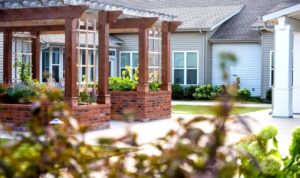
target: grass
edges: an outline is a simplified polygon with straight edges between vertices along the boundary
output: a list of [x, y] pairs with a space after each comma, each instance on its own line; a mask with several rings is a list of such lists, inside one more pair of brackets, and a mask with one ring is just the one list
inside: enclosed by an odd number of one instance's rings
[[[214, 106], [206, 106], [188, 105], [175, 105], [171, 107], [174, 114], [199, 114], [208, 115], [212, 115], [215, 113], [214, 110]], [[234, 108], [232, 112], [233, 115], [236, 115], [248, 113], [263, 110], [268, 109], [270, 108], [258, 107], [234, 107]]]

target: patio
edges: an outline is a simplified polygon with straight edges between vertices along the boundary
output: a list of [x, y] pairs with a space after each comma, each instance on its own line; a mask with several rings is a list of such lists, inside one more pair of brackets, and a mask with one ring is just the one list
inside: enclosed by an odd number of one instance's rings
[[[79, 122], [82, 125], [88, 126], [90, 130], [95, 130], [109, 128], [109, 122], [111, 118], [111, 113], [117, 113], [122, 116], [126, 110], [134, 109], [136, 113], [135, 120], [146, 121], [153, 119], [169, 118], [171, 114], [171, 92], [170, 69], [170, 33], [175, 30], [182, 23], [177, 21], [162, 20], [157, 17], [141, 17], [127, 18], [122, 16], [123, 12], [119, 10], [114, 11], [110, 11], [91, 9], [86, 5], [69, 5], [65, 6], [43, 7], [12, 9], [4, 9], [0, 10], [0, 31], [4, 33], [4, 71], [3, 75], [4, 83], [10, 85], [18, 82], [17, 75], [13, 75], [13, 51], [12, 38], [21, 31], [23, 35], [27, 35], [31, 43], [31, 50], [26, 54], [22, 54], [30, 57], [31, 61], [31, 77], [39, 81], [40, 76], [40, 34], [65, 34], [65, 58], [64, 62], [66, 66], [64, 73], [65, 77], [64, 92], [64, 100], [68, 105], [73, 115]], [[127, 92], [114, 93], [109, 91], [109, 35], [112, 31], [124, 32], [129, 31], [135, 31], [139, 33], [139, 70], [137, 91], [130, 92], [134, 99], [130, 97]], [[150, 32], [154, 28], [158, 29], [161, 36], [161, 52], [158, 57], [161, 61], [159, 68], [161, 75], [161, 91], [153, 93], [149, 91], [149, 40]], [[15, 130], [22, 131], [26, 130], [24, 125], [26, 121], [30, 116], [32, 104], [0, 104], [1, 110], [0, 122], [5, 125], [10, 127]], [[88, 70], [92, 67], [98, 68], [98, 81], [93, 81], [93, 90], [97, 98], [96, 103], [91, 105], [79, 105], [77, 98], [82, 85], [86, 86], [90, 83], [79, 80], [79, 67], [83, 67]], [[95, 56], [98, 50], [98, 66], [82, 65], [79, 51], [83, 49], [87, 51], [92, 48]], [[95, 43], [91, 46], [87, 43], [88, 35], [98, 33], [98, 48]], [[127, 105], [123, 105], [119, 107], [118, 103], [123, 103], [123, 101], [118, 99], [130, 100], [135, 106], [139, 105], [137, 109]], [[80, 33], [86, 35], [86, 46], [80, 46], [78, 41]], [[155, 116], [150, 115], [154, 108], [157, 112]], [[147, 98], [156, 98], [155, 100]]]

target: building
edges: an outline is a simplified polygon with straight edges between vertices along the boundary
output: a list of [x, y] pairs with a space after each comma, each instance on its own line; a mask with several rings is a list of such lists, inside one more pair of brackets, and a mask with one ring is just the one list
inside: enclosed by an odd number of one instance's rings
[[[267, 92], [272, 86], [273, 73], [274, 69], [272, 63], [274, 47], [274, 42], [273, 31], [262, 22], [262, 16], [273, 10], [283, 3], [296, 3], [300, 1], [272, 0], [212, 0], [208, 1], [204, 0], [189, 0], [185, 1], [173, 0], [146, 1], [134, 0], [99, 0], [100, 3], [109, 9], [120, 8], [137, 13], [149, 14], [154, 13], [163, 15], [168, 14], [183, 22], [177, 31], [171, 35], [171, 77], [173, 83], [178, 83], [185, 86], [208, 84], [219, 85], [225, 83], [221, 79], [221, 73], [219, 67], [219, 54], [222, 52], [232, 52], [237, 56], [238, 62], [232, 65], [228, 65], [228, 70], [230, 74], [230, 82], [235, 81], [238, 76], [241, 80], [241, 88], [246, 88], [250, 90], [253, 96], [260, 96], [264, 98]], [[123, 34], [116, 31], [111, 32], [110, 41], [112, 42], [110, 48], [110, 75], [120, 75], [126, 65], [134, 68], [138, 66], [138, 35], [133, 29], [130, 33]], [[59, 83], [64, 77], [64, 67], [63, 63], [64, 51], [63, 47], [64, 35], [45, 35], [41, 37], [42, 49], [41, 55], [43, 59], [41, 66], [42, 73], [48, 73]], [[0, 3], [0, 7], [4, 8], [7, 6], [30, 6], [35, 0], [25, 1], [27, 2], [22, 4], [17, 0], [6, 0]], [[86, 71], [82, 69], [80, 73], [82, 80], [92, 81], [96, 77], [97, 70], [93, 74], [93, 70]], [[74, 0], [67, 3], [94, 5], [95, 1], [91, 0]], [[83, 58], [88, 57], [92, 62], [92, 51], [86, 54], [84, 50], [81, 54]], [[148, 60], [153, 72], [157, 66], [155, 60]], [[48, 2], [52, 5], [66, 3], [66, 1], [60, 0]], [[41, 80], [45, 81], [46, 77], [40, 76]], [[154, 41], [153, 48], [157, 48]], [[19, 44], [21, 49], [25, 45]], [[89, 77], [85, 79], [87, 72]], [[0, 42], [2, 39], [2, 35], [0, 35]], [[155, 50], [150, 54], [155, 54]], [[156, 33], [154, 29], [153, 34]]]

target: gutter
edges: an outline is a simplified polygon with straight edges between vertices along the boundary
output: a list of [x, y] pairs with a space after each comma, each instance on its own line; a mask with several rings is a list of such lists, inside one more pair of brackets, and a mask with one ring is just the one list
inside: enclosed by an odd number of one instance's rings
[[260, 43], [261, 40], [259, 39], [210, 39], [209, 41], [212, 43]]

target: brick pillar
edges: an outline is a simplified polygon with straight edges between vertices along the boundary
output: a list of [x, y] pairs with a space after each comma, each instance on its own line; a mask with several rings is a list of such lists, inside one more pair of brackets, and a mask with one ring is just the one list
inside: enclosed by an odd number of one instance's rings
[[107, 20], [108, 16], [106, 11], [100, 11], [98, 17], [98, 22], [99, 26], [98, 33], [98, 44], [98, 76], [98, 92], [97, 103], [100, 104], [110, 104], [110, 96], [108, 92], [109, 90], [109, 80], [108, 82], [109, 74], [109, 23], [108, 25]]
[[3, 65], [3, 82], [8, 84], [12, 83], [12, 36], [13, 36], [11, 31], [6, 31], [8, 32], [4, 32], [4, 52], [3, 60], [4, 58]]
[[162, 64], [161, 68], [162, 76], [162, 84], [161, 89], [167, 91], [171, 91], [171, 87], [170, 70], [171, 70], [170, 65], [171, 61], [170, 56], [170, 37], [169, 22], [162, 22], [162, 47], [161, 56]]
[[31, 47], [32, 51], [32, 78], [38, 80], [39, 82], [40, 78], [40, 33], [38, 32], [34, 33], [33, 35], [36, 37], [32, 39], [32, 49]]
[[139, 79], [139, 83], [137, 87], [137, 91], [140, 91], [145, 92], [149, 91], [149, 85], [148, 81], [149, 77], [148, 72], [148, 58], [149, 42], [148, 38], [149, 34], [149, 30], [146, 28], [140, 28], [139, 31], [139, 73], [138, 75]]
[[78, 104], [77, 101], [77, 86], [76, 81], [77, 83], [77, 76], [76, 78], [77, 72], [77, 58], [76, 54], [77, 54], [76, 50], [77, 40], [76, 30], [78, 23], [78, 19], [65, 19], [65, 71], [65, 100], [71, 107]]

